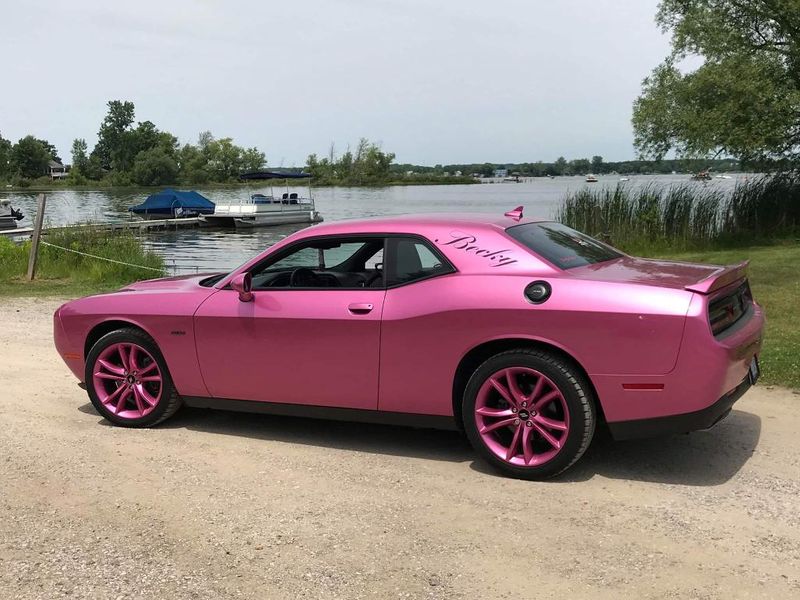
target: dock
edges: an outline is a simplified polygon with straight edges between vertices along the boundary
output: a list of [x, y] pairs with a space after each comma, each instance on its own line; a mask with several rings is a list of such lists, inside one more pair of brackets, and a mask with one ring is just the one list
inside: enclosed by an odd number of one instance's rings
[[[143, 232], [180, 229], [200, 226], [202, 219], [198, 217], [186, 217], [184, 218], [177, 218], [142, 220], [134, 220], [92, 223], [83, 223], [43, 228], [43, 233], [53, 232], [71, 229], [88, 228], [112, 232], [117, 231], [139, 231]], [[0, 230], [0, 235], [11, 236], [20, 236], [33, 235], [34, 227], [25, 227]]]

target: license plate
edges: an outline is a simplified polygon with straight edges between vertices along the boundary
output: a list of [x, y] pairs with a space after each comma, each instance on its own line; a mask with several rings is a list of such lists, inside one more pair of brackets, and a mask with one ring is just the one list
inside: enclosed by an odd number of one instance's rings
[[755, 355], [749, 367], [748, 375], [751, 385], [755, 384], [758, 379], [760, 375], [760, 369], [757, 355], [756, 357]]

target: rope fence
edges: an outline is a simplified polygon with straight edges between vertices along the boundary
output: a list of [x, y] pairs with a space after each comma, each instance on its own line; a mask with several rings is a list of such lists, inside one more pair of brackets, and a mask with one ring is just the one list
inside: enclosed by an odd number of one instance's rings
[[43, 245], [91, 258], [140, 269], [152, 271], [164, 274], [166, 269], [157, 268], [129, 263], [96, 255], [91, 254], [68, 248], [47, 242], [47, 241], [42, 240], [39, 242]]

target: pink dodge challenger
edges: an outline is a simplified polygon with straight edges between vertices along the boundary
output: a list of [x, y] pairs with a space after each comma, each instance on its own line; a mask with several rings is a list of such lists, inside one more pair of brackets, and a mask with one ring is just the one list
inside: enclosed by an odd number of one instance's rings
[[130, 427], [151, 427], [173, 415], [181, 405], [291, 415], [463, 429], [477, 452], [492, 465], [512, 476], [535, 479], [553, 476], [570, 467], [586, 450], [600, 422], [618, 439], [706, 429], [725, 417], [734, 403], [758, 378], [764, 316], [761, 307], [753, 301], [745, 273], [746, 263], [729, 267], [640, 259], [631, 256], [556, 222], [522, 218], [521, 207], [499, 218], [491, 215], [425, 215], [340, 222], [310, 227], [290, 236], [229, 273], [141, 281], [116, 292], [87, 297], [63, 304], [54, 314], [54, 338], [58, 352], [85, 387], [96, 410], [114, 424]]

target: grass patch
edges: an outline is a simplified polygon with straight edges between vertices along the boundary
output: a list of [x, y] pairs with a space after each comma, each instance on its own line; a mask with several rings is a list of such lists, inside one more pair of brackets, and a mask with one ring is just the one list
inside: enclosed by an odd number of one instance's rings
[[716, 250], [699, 252], [659, 253], [649, 255], [685, 261], [724, 264], [732, 264], [750, 258], [749, 279], [755, 300], [764, 307], [767, 319], [764, 345], [761, 362], [764, 383], [800, 389], [800, 321], [798, 317], [797, 304], [800, 297], [800, 242], [779, 245]]
[[[80, 295], [115, 289], [133, 281], [158, 277], [165, 274], [163, 260], [156, 254], [145, 250], [140, 240], [128, 232], [110, 232], [89, 227], [81, 227], [47, 234], [42, 240], [61, 248], [45, 245], [40, 246], [35, 282], [28, 282], [25, 277], [30, 249], [30, 242], [16, 244], [6, 239], [0, 239], [0, 295], [14, 296], [61, 295]], [[64, 248], [130, 264], [125, 265], [89, 257], [60, 249]]]

